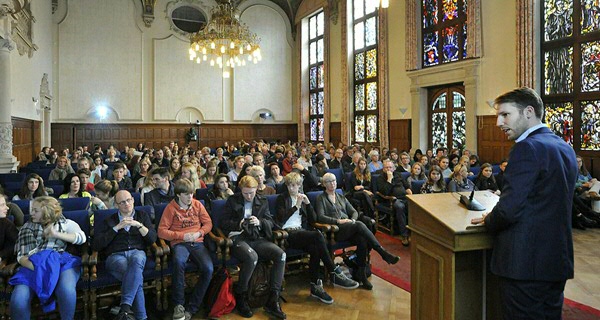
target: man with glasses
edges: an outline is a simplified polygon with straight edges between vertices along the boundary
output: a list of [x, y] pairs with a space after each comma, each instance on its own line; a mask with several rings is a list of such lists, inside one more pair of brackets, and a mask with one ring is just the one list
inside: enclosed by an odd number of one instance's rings
[[157, 204], [166, 203], [170, 202], [175, 196], [173, 185], [170, 180], [168, 168], [161, 168], [153, 169], [151, 178], [155, 186], [155, 189], [148, 192], [144, 195], [144, 205], [151, 205], [153, 206]]
[[377, 196], [383, 201], [392, 201], [395, 216], [398, 224], [401, 241], [404, 246], [409, 246], [408, 229], [406, 228], [407, 220], [407, 210], [406, 195], [412, 193], [410, 186], [406, 180], [402, 178], [401, 174], [396, 170], [394, 172], [394, 165], [392, 161], [388, 159], [383, 161], [383, 174], [380, 175], [375, 182], [377, 185]]
[[143, 289], [143, 271], [146, 260], [145, 249], [156, 241], [157, 235], [153, 227], [149, 216], [145, 211], [134, 211], [134, 200], [129, 192], [121, 189], [115, 196], [115, 202], [118, 206], [118, 211], [103, 221], [96, 221], [104, 227], [95, 230], [103, 230], [94, 235], [93, 250], [100, 251], [107, 256], [105, 266], [108, 272], [122, 282], [121, 289], [121, 308], [117, 319], [147, 319], [145, 307], [145, 299]]

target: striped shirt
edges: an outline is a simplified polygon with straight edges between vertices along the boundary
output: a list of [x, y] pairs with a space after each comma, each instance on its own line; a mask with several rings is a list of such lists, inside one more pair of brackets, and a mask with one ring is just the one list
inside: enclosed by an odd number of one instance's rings
[[[43, 238], [43, 227], [41, 224], [28, 221], [20, 229], [16, 246], [17, 250], [17, 261], [19, 261], [22, 257], [31, 255], [43, 250], [49, 249], [62, 252], [67, 248], [68, 243], [56, 238]], [[85, 243], [86, 239], [85, 234], [77, 223], [63, 217], [53, 225], [54, 229], [60, 232], [71, 233], [75, 233], [75, 241], [72, 243], [78, 245]]]

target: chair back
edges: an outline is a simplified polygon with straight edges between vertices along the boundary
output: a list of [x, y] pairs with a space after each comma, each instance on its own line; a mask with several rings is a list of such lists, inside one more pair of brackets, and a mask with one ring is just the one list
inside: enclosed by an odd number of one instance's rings
[[206, 199], [208, 193], [210, 189], [208, 188], [198, 188], [200, 189], [196, 189], [196, 199], [198, 200], [202, 200]]
[[155, 221], [154, 220], [155, 226], [157, 229], [162, 217], [164, 211], [168, 203], [162, 203], [154, 205]]
[[90, 198], [86, 197], [81, 197], [77, 198], [69, 198], [59, 199], [59, 201], [64, 211], [65, 211], [88, 210], [90, 205]]
[[209, 213], [214, 227], [220, 227], [221, 220], [225, 205], [227, 200], [220, 199], [218, 200], [212, 200], [211, 203], [211, 209]]
[[343, 186], [345, 181], [344, 180], [344, 174], [342, 168], [337, 168], [333, 169], [326, 169], [326, 172], [334, 174], [336, 178], [337, 184], [339, 186]]
[[324, 191], [313, 191], [306, 193], [306, 194], [311, 204], [314, 206], [316, 203], [317, 197]]
[[108, 218], [114, 214], [117, 213], [118, 209], [107, 209], [103, 210], [98, 210], [94, 212], [94, 234], [97, 234], [105, 231], [105, 225], [103, 222]]
[[276, 195], [267, 195], [266, 197], [268, 201], [270, 214], [274, 217], [276, 214], [277, 210], [276, 206], [276, 202], [277, 198], [279, 195], [275, 194]]
[[400, 174], [402, 178], [402, 179], [406, 180], [411, 174], [410, 172], [401, 172]]
[[421, 187], [422, 187], [426, 180], [414, 180], [412, 181], [411, 182], [411, 190], [413, 194], [420, 194], [421, 192]]
[[141, 206], [143, 205], [141, 201], [141, 196], [140, 192], [134, 191], [135, 192], [130, 192], [130, 193], [134, 200], [134, 206]]
[[481, 167], [477, 166], [475, 167], [470, 167], [469, 171], [473, 173], [474, 176], [477, 176], [481, 170]]
[[86, 210], [74, 210], [70, 211], [63, 211], [62, 213], [64, 217], [77, 223], [80, 227], [83, 232], [88, 236], [88, 241], [91, 229], [90, 231], [90, 223], [89, 212]]
[[21, 183], [25, 182], [26, 175], [27, 174], [22, 172], [20, 173], [0, 173], [0, 181], [1, 183], [12, 182], [17, 182]]
[[27, 199], [22, 199], [24, 200], [16, 200], [10, 201], [19, 207], [24, 214], [29, 215], [30, 213], [30, 208], [31, 200]]

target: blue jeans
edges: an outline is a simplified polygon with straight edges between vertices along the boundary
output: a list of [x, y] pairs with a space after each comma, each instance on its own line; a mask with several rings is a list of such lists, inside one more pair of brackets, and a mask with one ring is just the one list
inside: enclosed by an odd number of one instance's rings
[[[57, 285], [55, 289], [54, 294], [57, 300], [61, 319], [73, 319], [76, 305], [76, 285], [80, 275], [80, 269], [71, 268], [64, 271], [60, 274]], [[11, 295], [10, 308], [11, 318], [14, 320], [29, 320], [31, 317], [31, 302], [32, 298], [36, 293], [26, 285], [16, 285]]]
[[143, 289], [143, 272], [146, 261], [146, 252], [136, 249], [113, 253], [107, 259], [105, 263], [105, 267], [110, 274], [122, 282], [121, 289], [121, 304], [131, 305], [136, 319], [146, 319], [145, 300]]
[[199, 309], [212, 277], [213, 271], [213, 263], [208, 251], [202, 243], [192, 242], [194, 243], [185, 242], [174, 245], [173, 249], [174, 259], [173, 263], [172, 290], [172, 297], [174, 305], [184, 305], [185, 301], [184, 293], [185, 269], [188, 258], [198, 267], [200, 274], [199, 279], [194, 288], [193, 292], [185, 309], [192, 314], [196, 313]]

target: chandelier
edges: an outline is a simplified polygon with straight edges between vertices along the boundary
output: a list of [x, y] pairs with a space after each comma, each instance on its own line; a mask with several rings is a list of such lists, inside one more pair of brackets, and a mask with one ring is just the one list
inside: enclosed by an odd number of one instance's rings
[[190, 37], [190, 43], [189, 56], [190, 60], [194, 60], [198, 63], [205, 62], [210, 64], [210, 66], [217, 66], [223, 70], [223, 77], [226, 78], [230, 77], [229, 68], [233, 68], [246, 65], [247, 61], [255, 64], [262, 60], [259, 44], [260, 40], [256, 34], [250, 31], [248, 27], [238, 19], [237, 11], [233, 6], [229, 0], [223, 0], [218, 3], [218, 5], [211, 10], [211, 18], [207, 25], [202, 29], [196, 33], [192, 33]]

